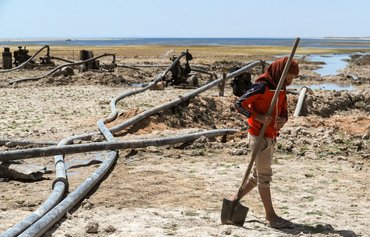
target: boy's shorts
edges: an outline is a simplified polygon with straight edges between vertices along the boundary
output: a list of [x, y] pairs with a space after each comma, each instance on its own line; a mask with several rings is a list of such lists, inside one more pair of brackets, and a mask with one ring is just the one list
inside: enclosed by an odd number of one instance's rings
[[[272, 180], [272, 170], [271, 166], [272, 166], [273, 153], [276, 141], [275, 139], [269, 138], [264, 137], [261, 144], [256, 156], [255, 163], [254, 163], [252, 176], [250, 177], [250, 181], [259, 187], [269, 187]], [[248, 137], [251, 149], [255, 146], [257, 140], [257, 136], [251, 135], [253, 134], [248, 133]]]

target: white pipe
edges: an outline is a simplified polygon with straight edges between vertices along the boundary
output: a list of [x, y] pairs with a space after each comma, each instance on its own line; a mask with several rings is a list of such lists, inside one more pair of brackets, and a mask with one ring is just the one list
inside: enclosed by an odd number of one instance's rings
[[299, 97], [294, 114], [294, 115], [292, 116], [297, 117], [299, 116], [305, 99], [306, 93], [307, 91], [311, 94], [314, 92], [309, 88], [305, 86], [304, 85], [301, 89]]

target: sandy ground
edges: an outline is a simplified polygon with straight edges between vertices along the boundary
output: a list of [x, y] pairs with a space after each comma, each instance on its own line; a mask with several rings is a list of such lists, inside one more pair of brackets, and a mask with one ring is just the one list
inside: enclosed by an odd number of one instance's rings
[[[245, 138], [246, 123], [232, 106], [236, 98], [232, 95], [231, 88], [227, 85], [225, 97], [219, 97], [216, 89], [210, 90], [191, 100], [189, 104], [147, 119], [136, 126], [127, 130], [119, 139], [157, 137], [199, 129], [226, 128], [236, 128], [242, 130], [222, 143], [220, 139], [200, 139], [190, 144], [130, 150], [120, 150], [117, 163], [105, 179], [84, 200], [53, 227], [45, 236], [369, 236], [370, 222], [369, 169], [370, 141], [370, 64], [367, 58], [355, 57], [339, 75], [320, 78], [313, 70], [321, 65], [299, 59], [301, 67], [301, 79], [296, 80], [297, 84], [333, 82], [356, 85], [356, 91], [342, 92], [317, 91], [308, 97], [305, 117], [290, 117], [278, 140], [273, 168], [274, 172], [272, 187], [273, 201], [278, 214], [295, 222], [293, 228], [277, 230], [264, 225], [264, 211], [256, 189], [242, 201], [250, 210], [244, 227], [225, 226], [220, 224], [220, 211], [223, 198], [229, 196], [236, 191], [244, 173], [251, 153]], [[42, 142], [56, 142], [68, 136], [97, 130], [96, 121], [110, 113], [109, 103], [112, 98], [126, 91], [137, 89], [129, 84], [150, 82], [162, 69], [148, 68], [138, 72], [120, 67], [113, 72], [86, 72], [67, 77], [60, 76], [14, 85], [6, 84], [11, 80], [39, 75], [47, 72], [52, 68], [44, 68], [0, 74], [1, 87], [0, 92], [0, 140], [22, 140]], [[3, 180], [0, 184], [0, 232], [5, 231], [36, 209], [49, 195], [54, 177], [52, 157], [30, 159], [23, 162], [46, 166], [52, 172], [45, 174], [43, 181], [25, 182], [17, 180]], [[121, 113], [115, 124], [122, 122], [140, 112], [190, 92], [186, 89], [169, 87], [164, 90], [144, 92], [119, 102], [117, 106]], [[193, 53], [194, 62], [219, 74], [242, 62], [259, 59], [271, 60], [273, 56], [266, 53], [241, 55], [217, 48], [213, 50], [199, 49]], [[168, 56], [176, 51], [160, 48], [155, 50], [134, 50], [118, 53], [118, 63], [169, 63]], [[68, 173], [71, 191], [93, 172], [100, 164], [69, 168]], [[106, 151], [65, 156], [67, 164], [98, 157], [105, 158]], [[290, 115], [294, 110], [298, 95], [289, 94]], [[86, 233], [87, 228], [97, 227], [96, 233]], [[209, 77], [203, 76], [200, 84], [205, 84]], [[12, 147], [3, 146], [0, 150], [17, 149]]]

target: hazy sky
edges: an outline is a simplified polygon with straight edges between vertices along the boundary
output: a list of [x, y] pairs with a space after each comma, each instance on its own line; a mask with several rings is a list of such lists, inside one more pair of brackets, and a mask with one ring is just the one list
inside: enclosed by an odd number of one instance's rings
[[364, 36], [370, 36], [370, 0], [179, 0], [37, 0], [0, 0], [0, 38], [4, 39], [15, 38], [64, 38], [157, 37], [287, 37]]

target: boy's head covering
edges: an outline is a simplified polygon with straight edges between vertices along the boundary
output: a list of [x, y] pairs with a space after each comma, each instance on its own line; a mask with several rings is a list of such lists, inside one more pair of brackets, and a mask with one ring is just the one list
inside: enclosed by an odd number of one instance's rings
[[[277, 85], [283, 72], [285, 66], [288, 60], [288, 57], [284, 57], [273, 62], [267, 69], [263, 74], [256, 79], [256, 82], [263, 81], [265, 81], [271, 84], [275, 87], [277, 87]], [[299, 67], [296, 61], [292, 59], [288, 73], [298, 76], [299, 72]]]

